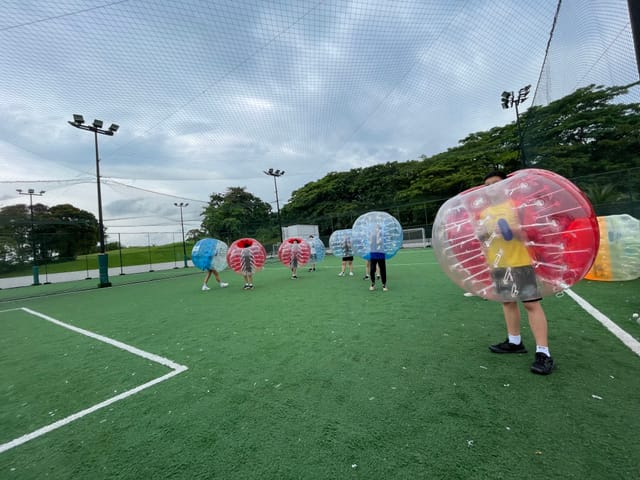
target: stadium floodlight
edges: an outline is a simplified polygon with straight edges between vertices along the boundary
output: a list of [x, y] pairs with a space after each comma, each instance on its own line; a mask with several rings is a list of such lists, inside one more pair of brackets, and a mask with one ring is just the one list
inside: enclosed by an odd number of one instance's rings
[[501, 104], [503, 109], [507, 109], [511, 107], [512, 106], [513, 96], [513, 92], [503, 91], [505, 92], [502, 92], [501, 100]]
[[184, 267], [187, 268], [188, 267], [187, 258], [185, 238], [184, 228], [183, 213], [183, 208], [187, 207], [190, 204], [181, 202], [179, 203], [174, 203], [174, 207], [175, 206], [180, 208], [180, 218], [182, 234], [183, 256], [184, 263]]
[[84, 125], [84, 119], [82, 115], [74, 114], [73, 121], [67, 122], [72, 126], [79, 129], [94, 132], [95, 152], [96, 174], [97, 186], [99, 227], [100, 253], [98, 256], [99, 272], [100, 280], [99, 287], [110, 287], [111, 283], [108, 276], [108, 256], [106, 252], [102, 206], [99, 159], [98, 138], [98, 134], [113, 136], [120, 126], [114, 124], [107, 130], [102, 129], [103, 121], [95, 118], [92, 125]]
[[272, 168], [262, 172], [274, 178], [274, 183], [276, 199], [277, 213], [278, 223], [280, 232], [281, 244], [283, 241], [282, 225], [281, 221], [278, 193], [276, 179], [281, 176], [285, 174], [285, 171], [280, 171], [279, 169], [275, 170]]
[[516, 118], [516, 123], [519, 141], [519, 155], [523, 169], [527, 167], [526, 159], [523, 144], [522, 132], [520, 124], [519, 113], [518, 106], [522, 103], [527, 100], [532, 85], [527, 85], [519, 89], [517, 97], [515, 96], [513, 91], [503, 91], [501, 95], [501, 104], [503, 109], [507, 109], [515, 106]]
[[30, 199], [30, 221], [31, 227], [30, 232], [31, 248], [32, 246], [33, 264], [32, 268], [33, 276], [33, 285], [35, 286], [40, 285], [39, 278], [39, 269], [37, 261], [37, 254], [35, 238], [34, 213], [33, 212], [33, 196], [43, 196], [46, 191], [42, 190], [38, 193], [35, 192], [35, 189], [31, 188], [25, 192], [21, 189], [15, 189], [21, 195], [29, 195]]

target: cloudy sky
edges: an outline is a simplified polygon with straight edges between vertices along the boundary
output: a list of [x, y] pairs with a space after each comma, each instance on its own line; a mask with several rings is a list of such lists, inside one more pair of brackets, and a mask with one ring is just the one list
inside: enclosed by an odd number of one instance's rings
[[[53, 2], [34, 0], [0, 1], [0, 207], [29, 201], [15, 192], [16, 188], [44, 190], [46, 194], [33, 200], [49, 206], [66, 202], [97, 214], [96, 173], [93, 133], [73, 128], [67, 123], [76, 112], [89, 123], [98, 118], [121, 126], [114, 137], [99, 136], [103, 208], [108, 234], [139, 232], [179, 232], [180, 211], [173, 203], [189, 202], [184, 211], [185, 229], [198, 228], [209, 195], [237, 185], [275, 206], [274, 181], [262, 172], [272, 167], [287, 172], [277, 180], [280, 205], [287, 202], [293, 191], [332, 172], [431, 155], [455, 146], [466, 135], [515, 121], [515, 111], [500, 108], [500, 92], [532, 85], [532, 96], [520, 109], [535, 103], [544, 104], [589, 83], [620, 86], [638, 80], [626, 0], [563, 0], [559, 12], [557, 0], [479, 0], [475, 1], [377, 0], [64, 0]], [[547, 48], [558, 11], [553, 43]]]

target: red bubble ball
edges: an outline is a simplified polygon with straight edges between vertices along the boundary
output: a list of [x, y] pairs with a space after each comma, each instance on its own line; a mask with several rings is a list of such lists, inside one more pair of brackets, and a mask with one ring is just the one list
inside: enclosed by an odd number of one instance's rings
[[432, 244], [441, 267], [452, 280], [465, 290], [485, 298], [504, 302], [532, 300], [560, 292], [581, 280], [589, 270], [595, 258], [599, 244], [599, 230], [594, 210], [587, 198], [573, 183], [558, 174], [540, 169], [524, 169], [511, 174], [507, 178], [492, 185], [472, 188], [448, 200], [439, 210], [433, 225]]
[[266, 250], [260, 242], [252, 238], [242, 238], [235, 241], [230, 245], [226, 255], [227, 263], [232, 270], [241, 275], [252, 274], [262, 269], [266, 261]]
[[278, 250], [278, 256], [283, 265], [291, 268], [305, 265], [309, 261], [311, 254], [311, 248], [308, 242], [301, 238], [297, 237], [292, 237], [285, 240], [280, 246]]

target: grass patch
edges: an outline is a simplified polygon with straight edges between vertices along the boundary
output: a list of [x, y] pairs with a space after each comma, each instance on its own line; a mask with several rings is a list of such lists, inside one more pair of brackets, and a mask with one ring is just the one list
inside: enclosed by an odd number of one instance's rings
[[[388, 263], [390, 292], [368, 291], [368, 282], [362, 280], [365, 262], [359, 261], [354, 277], [338, 277], [339, 260], [329, 256], [314, 273], [300, 269], [298, 281], [292, 280], [286, 267], [272, 263], [255, 275], [255, 291], [243, 291], [241, 277], [227, 270], [221, 276], [231, 287], [201, 292], [201, 276], [182, 276], [124, 286], [10, 302], [4, 306], [25, 306], [187, 365], [190, 370], [117, 404], [99, 415], [90, 416], [0, 455], [0, 473], [18, 478], [222, 478], [226, 479], [427, 478], [508, 478], [516, 464], [519, 478], [635, 478], [640, 471], [640, 441], [628, 433], [640, 429], [637, 408], [639, 358], [566, 296], [545, 298], [544, 304], [550, 323], [550, 346], [559, 368], [547, 378], [528, 372], [534, 354], [503, 356], [491, 354], [486, 346], [504, 337], [504, 324], [499, 304], [467, 297], [439, 270], [431, 250], [403, 250]], [[619, 309], [623, 301], [605, 303], [607, 295], [636, 299], [639, 282], [625, 282], [624, 286], [579, 284], [575, 290], [613, 319], [628, 313]], [[97, 372], [91, 365], [103, 365], [102, 354], [82, 360], [84, 369]], [[525, 326], [522, 338], [532, 348], [531, 332]], [[8, 404], [9, 415], [21, 407]]]

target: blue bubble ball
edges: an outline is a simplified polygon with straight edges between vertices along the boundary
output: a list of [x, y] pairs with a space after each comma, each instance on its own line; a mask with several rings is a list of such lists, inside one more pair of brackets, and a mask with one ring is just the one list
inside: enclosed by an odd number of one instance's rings
[[403, 240], [403, 230], [401, 225], [397, 219], [388, 213], [379, 211], [373, 211], [364, 214], [357, 218], [352, 227], [352, 237], [354, 253], [366, 260], [371, 260], [371, 253], [384, 253], [386, 259], [392, 258], [402, 246]]
[[325, 246], [321, 239], [317, 237], [310, 238], [306, 239], [310, 246], [311, 250], [311, 261], [317, 263], [323, 261], [325, 257]]
[[341, 230], [337, 230], [332, 233], [329, 240], [330, 248], [333, 255], [337, 257], [346, 257], [353, 256], [352, 241], [352, 229], [343, 229]]
[[227, 244], [223, 241], [211, 238], [206, 238], [198, 241], [194, 246], [191, 253], [191, 261], [196, 267], [204, 271], [212, 270], [221, 271], [227, 267], [226, 255], [228, 248]]

